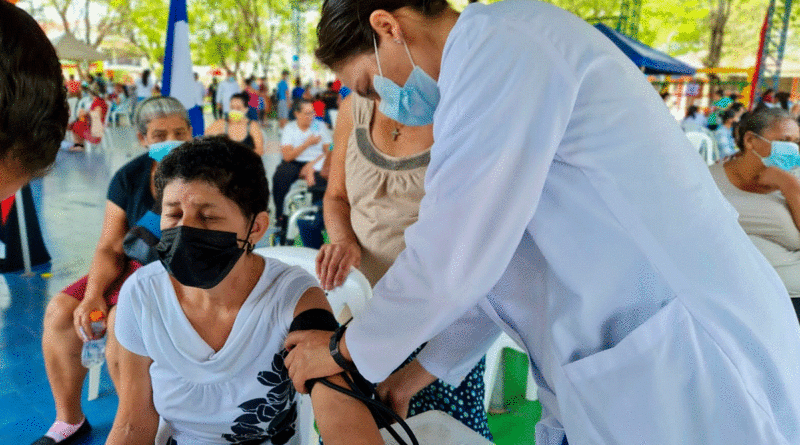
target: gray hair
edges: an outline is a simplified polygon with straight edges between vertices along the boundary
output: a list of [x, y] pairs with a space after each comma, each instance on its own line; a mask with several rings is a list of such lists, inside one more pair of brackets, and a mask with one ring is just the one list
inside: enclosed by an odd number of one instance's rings
[[742, 117], [739, 123], [737, 130], [736, 142], [738, 147], [744, 151], [744, 137], [747, 132], [752, 132], [759, 135], [763, 135], [763, 132], [771, 127], [777, 122], [785, 120], [794, 120], [792, 114], [782, 108], [770, 108], [763, 106], [757, 108], [752, 112]]
[[155, 119], [161, 118], [174, 115], [178, 115], [186, 121], [188, 127], [191, 127], [191, 122], [187, 111], [180, 101], [172, 97], [155, 96], [142, 101], [136, 108], [134, 115], [134, 122], [138, 132], [142, 135], [146, 135], [149, 123]]

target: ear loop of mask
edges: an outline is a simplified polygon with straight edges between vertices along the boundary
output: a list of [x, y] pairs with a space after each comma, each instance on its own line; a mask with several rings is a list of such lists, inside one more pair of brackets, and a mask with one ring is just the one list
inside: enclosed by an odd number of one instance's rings
[[254, 215], [250, 223], [246, 236], [244, 240], [236, 240], [244, 243], [243, 249], [245, 250], [245, 253], [250, 253], [254, 250], [255, 246], [249, 241], [249, 236], [252, 232], [256, 216]]
[[[373, 32], [373, 43], [375, 50], [378, 67], [380, 76], [383, 77], [380, 59], [379, 57], [377, 43], [375, 36]], [[404, 48], [412, 64], [412, 69], [417, 66], [414, 61], [412, 57], [405, 41], [403, 40]]]

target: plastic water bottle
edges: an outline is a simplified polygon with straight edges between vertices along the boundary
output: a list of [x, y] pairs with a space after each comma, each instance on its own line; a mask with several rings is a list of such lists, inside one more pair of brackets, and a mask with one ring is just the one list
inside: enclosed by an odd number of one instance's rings
[[[101, 365], [105, 359], [105, 348], [106, 340], [104, 334], [102, 337], [90, 340], [83, 343], [81, 358], [82, 365], [86, 368], [90, 368]], [[93, 335], [96, 337], [104, 333], [104, 323], [102, 322], [104, 315], [101, 311], [97, 310], [90, 313], [91, 326]]]

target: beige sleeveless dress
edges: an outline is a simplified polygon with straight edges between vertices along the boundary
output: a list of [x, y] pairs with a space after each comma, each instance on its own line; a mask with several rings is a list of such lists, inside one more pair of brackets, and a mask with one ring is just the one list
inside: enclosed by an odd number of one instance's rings
[[373, 144], [370, 131], [370, 123], [373, 113], [374, 101], [352, 94], [352, 106], [354, 117], [353, 131], [348, 140], [345, 169], [347, 193], [351, 208], [351, 223], [362, 249], [361, 270], [373, 286], [385, 273], [405, 246], [403, 231], [417, 220], [420, 202], [424, 194], [424, 177], [430, 158], [429, 150], [407, 157], [393, 157], [380, 152]]

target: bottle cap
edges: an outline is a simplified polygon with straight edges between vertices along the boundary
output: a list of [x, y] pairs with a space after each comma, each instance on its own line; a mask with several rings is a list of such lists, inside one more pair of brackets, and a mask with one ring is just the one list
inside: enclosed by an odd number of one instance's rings
[[93, 310], [90, 314], [90, 320], [93, 322], [99, 321], [103, 319], [104, 318], [104, 314], [102, 311], [98, 310]]

